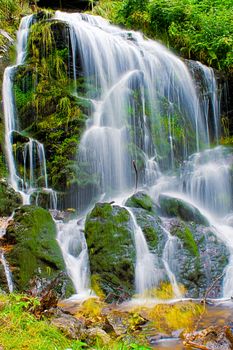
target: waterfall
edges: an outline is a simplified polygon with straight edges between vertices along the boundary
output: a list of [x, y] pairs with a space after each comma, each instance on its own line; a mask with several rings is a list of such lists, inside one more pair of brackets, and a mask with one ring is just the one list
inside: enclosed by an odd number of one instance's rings
[[[93, 107], [86, 125], [86, 129], [81, 139], [78, 154], [78, 165], [87, 176], [93, 176], [95, 184], [78, 191], [79, 208], [86, 208], [94, 199], [110, 200], [118, 196], [122, 197], [135, 187], [135, 176], [132, 164], [139, 168], [139, 187], [146, 186], [156, 199], [163, 190], [174, 190], [186, 193], [197, 206], [203, 207], [218, 216], [227, 215], [232, 209], [230, 172], [231, 162], [222, 148], [208, 149], [203, 152], [203, 148], [208, 148], [212, 139], [218, 140], [220, 131], [219, 122], [219, 113], [218, 92], [213, 70], [199, 63], [193, 63], [198, 71], [203, 87], [195, 88], [189, 69], [183, 62], [160, 44], [150, 40], [144, 40], [140, 33], [126, 31], [111, 25], [102, 18], [84, 14], [64, 13], [57, 11], [54, 18], [66, 22], [69, 26], [75, 86], [74, 95], [79, 96], [77, 77], [80, 66], [86, 82], [85, 98], [90, 99]], [[137, 292], [141, 293], [157, 284], [160, 277], [156, 264], [156, 257], [150, 252], [142, 231], [133, 213], [129, 210], [133, 227], [136, 253], [135, 282]], [[167, 275], [173, 287], [174, 293], [177, 297], [181, 295], [172, 266], [172, 257], [175, 244], [174, 238], [168, 232], [162, 258]], [[173, 173], [183, 162], [180, 179]]]
[[[69, 28], [70, 50], [74, 85], [73, 96], [90, 100], [92, 107], [89, 111], [86, 128], [80, 140], [77, 158], [81, 179], [92, 178], [86, 186], [79, 185], [77, 191], [77, 210], [90, 208], [98, 197], [105, 201], [118, 197], [125, 198], [135, 187], [135, 172], [138, 182], [138, 187], [148, 190], [156, 202], [160, 193], [168, 190], [178, 191], [178, 196], [184, 194], [202, 210], [212, 223], [218, 237], [224, 241], [231, 253], [230, 263], [227, 269], [224, 285], [224, 294], [229, 296], [233, 277], [233, 245], [229, 236], [232, 231], [228, 224], [232, 219], [232, 181], [231, 177], [232, 159], [230, 153], [222, 147], [208, 148], [213, 140], [218, 144], [220, 133], [220, 111], [218, 89], [214, 75], [214, 71], [198, 62], [186, 64], [162, 45], [152, 40], [145, 40], [140, 33], [124, 30], [111, 25], [104, 19], [90, 15], [57, 11], [53, 18], [67, 23]], [[15, 107], [13, 91], [13, 78], [17, 67], [25, 62], [29, 29], [32, 22], [32, 15], [22, 19], [17, 36], [17, 64], [4, 70], [3, 95], [6, 136], [5, 140], [10, 176], [9, 180], [14, 189], [21, 193], [25, 203], [30, 203], [31, 194], [36, 193], [35, 203], [39, 203], [39, 190], [41, 189], [50, 195], [52, 209], [57, 207], [57, 193], [48, 187], [48, 178], [46, 166], [46, 154], [43, 144], [29, 137], [24, 145], [22, 157], [24, 166], [20, 174], [17, 164], [17, 160], [13, 152], [14, 132], [20, 133]], [[89, 293], [90, 277], [87, 246], [84, 234], [84, 217], [65, 223], [57, 222], [58, 232], [57, 238], [63, 253], [69, 275], [73, 282], [77, 293], [81, 295]], [[130, 214], [134, 238], [136, 255], [135, 272], [135, 285], [137, 293], [141, 294], [157, 285], [161, 278], [161, 272], [156, 256], [149, 248], [142, 230], [132, 210], [126, 208]], [[175, 238], [166, 230], [167, 239], [161, 258], [168, 278], [171, 283], [176, 297], [181, 296], [173, 264]], [[85, 92], [79, 88], [79, 76], [85, 79]], [[192, 75], [198, 74], [198, 80], [202, 81], [202, 86], [195, 86]], [[224, 229], [220, 227], [223, 221]]]
[[[152, 159], [154, 163], [153, 169], [158, 168], [158, 158], [164, 168], [171, 168], [171, 164], [175, 162], [175, 148], [182, 160], [187, 156], [187, 152], [198, 150], [200, 143], [206, 143], [208, 139], [205, 128], [205, 122], [191, 76], [185, 64], [163, 46], [151, 40], [144, 40], [140, 33], [125, 31], [111, 25], [101, 18], [88, 15], [64, 13], [57, 11], [54, 18], [67, 22], [69, 26], [73, 61], [73, 67], [77, 67], [77, 56], [79, 57], [87, 84], [86, 89], [86, 96], [95, 101], [94, 109], [87, 124], [87, 128], [81, 140], [78, 158], [79, 166], [85, 165], [86, 172], [95, 176], [98, 183], [96, 187], [87, 189], [85, 194], [90, 200], [94, 197], [105, 193], [108, 199], [134, 186], [134, 174], [132, 168], [132, 159], [137, 163], [144, 164], [140, 179], [140, 185], [145, 184], [148, 179], [148, 171], [151, 167]], [[178, 115], [183, 134], [175, 147], [175, 143]]]
[[[48, 188], [48, 181], [46, 165], [46, 160], [44, 146], [38, 141], [28, 137], [29, 141], [24, 146], [23, 154], [24, 164], [24, 173], [21, 177], [17, 170], [17, 166], [13, 151], [13, 135], [16, 130], [20, 134], [15, 107], [13, 83], [13, 80], [17, 67], [25, 63], [27, 51], [27, 45], [29, 32], [33, 19], [33, 14], [22, 18], [17, 35], [17, 43], [16, 47], [17, 51], [16, 65], [6, 68], [4, 72], [3, 83], [3, 104], [5, 124], [5, 146], [7, 157], [10, 177], [9, 182], [16, 191], [21, 193], [24, 204], [30, 204], [30, 198], [32, 193], [36, 192], [39, 187], [43, 187], [46, 189], [47, 193], [51, 193], [51, 198], [52, 208], [55, 209], [56, 201], [54, 199], [56, 195], [53, 190]], [[43, 178], [43, 186], [38, 183], [39, 176]], [[39, 172], [36, 174], [37, 167], [39, 167]]]

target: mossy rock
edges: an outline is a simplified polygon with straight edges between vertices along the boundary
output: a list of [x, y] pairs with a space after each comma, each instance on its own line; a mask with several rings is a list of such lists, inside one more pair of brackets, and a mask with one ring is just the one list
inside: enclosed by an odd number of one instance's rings
[[[56, 226], [49, 212], [42, 208], [30, 205], [26, 205], [16, 210], [13, 219], [8, 226], [4, 238], [4, 244], [8, 244], [12, 245], [12, 249], [6, 253], [6, 258], [12, 270], [14, 284], [17, 291], [21, 292], [29, 289], [31, 280], [38, 276], [38, 278], [43, 279], [47, 281], [52, 280], [57, 277], [60, 272], [65, 270], [65, 267], [61, 251], [56, 240]], [[67, 286], [70, 291], [70, 281]]]
[[19, 207], [22, 203], [22, 199], [20, 194], [16, 192], [13, 188], [9, 186], [6, 180], [2, 179], [0, 179], [0, 216], [10, 216], [15, 209]]
[[[177, 238], [173, 255], [173, 262], [172, 271], [176, 274], [177, 280], [187, 288], [187, 296], [192, 297], [203, 297], [206, 290], [218, 277], [222, 275], [228, 263], [229, 257], [229, 252], [223, 243], [219, 240], [211, 229], [211, 227], [207, 227], [203, 225], [195, 224], [194, 222], [190, 223], [184, 222], [179, 219], [168, 219], [170, 228], [170, 233]], [[214, 298], [222, 296], [222, 288], [223, 276], [216, 283], [210, 292], [209, 296]]]
[[112, 206], [107, 203], [97, 203], [92, 211], [87, 217], [85, 227], [85, 231], [89, 254], [91, 273], [97, 277], [101, 288], [107, 295], [111, 292], [116, 299], [123, 294], [128, 297], [134, 294], [134, 275], [135, 251], [130, 219], [130, 215], [126, 209], [118, 206]]
[[159, 197], [159, 203], [162, 213], [170, 217], [177, 217], [185, 221], [190, 222], [195, 222], [196, 224], [200, 224], [205, 226], [209, 226], [208, 220], [206, 219], [196, 207], [179, 198], [173, 197], [170, 196], [165, 194], [161, 194]]
[[130, 197], [127, 200], [125, 204], [127, 207], [140, 208], [144, 209], [150, 212], [157, 212], [156, 207], [153, 201], [149, 195], [143, 191], [138, 191]]

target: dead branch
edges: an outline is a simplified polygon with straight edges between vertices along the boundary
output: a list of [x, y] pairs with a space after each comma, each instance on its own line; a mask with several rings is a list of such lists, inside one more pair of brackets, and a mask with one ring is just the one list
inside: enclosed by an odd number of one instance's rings
[[135, 171], [135, 192], [137, 190], [138, 182], [138, 172], [135, 160], [131, 161], [133, 162], [133, 166]]
[[191, 341], [186, 341], [182, 343], [185, 345], [183, 346], [191, 346], [196, 349], [207, 350], [211, 350], [211, 349], [203, 345], [201, 345]]

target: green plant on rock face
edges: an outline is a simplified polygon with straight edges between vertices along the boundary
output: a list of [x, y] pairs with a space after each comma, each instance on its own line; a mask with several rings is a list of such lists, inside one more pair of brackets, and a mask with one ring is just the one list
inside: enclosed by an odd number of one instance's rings
[[29, 43], [29, 53], [31, 50], [32, 57], [35, 61], [39, 61], [42, 58], [46, 58], [52, 52], [55, 47], [54, 35], [51, 29], [51, 22], [47, 22], [46, 21], [42, 22], [38, 22], [32, 25], [30, 30]]

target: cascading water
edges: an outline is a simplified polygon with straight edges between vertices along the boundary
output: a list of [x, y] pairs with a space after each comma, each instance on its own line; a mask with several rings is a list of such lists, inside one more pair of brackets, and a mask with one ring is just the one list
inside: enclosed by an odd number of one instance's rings
[[[36, 192], [39, 187], [43, 187], [51, 193], [51, 198], [54, 198], [53, 190], [49, 189], [48, 186], [46, 162], [44, 147], [41, 143], [28, 137], [29, 142], [25, 143], [23, 154], [24, 162], [24, 174], [20, 175], [17, 169], [17, 164], [13, 150], [14, 134], [16, 131], [19, 135], [20, 126], [18, 124], [14, 98], [13, 80], [17, 67], [24, 64], [27, 52], [27, 44], [29, 32], [33, 19], [33, 15], [30, 15], [22, 18], [19, 29], [17, 33], [17, 52], [16, 65], [6, 68], [4, 72], [3, 83], [3, 103], [5, 123], [5, 146], [8, 162], [10, 178], [9, 181], [12, 186], [16, 191], [21, 193], [24, 204], [30, 204], [30, 197], [32, 193]], [[39, 177], [43, 177], [43, 185], [36, 183]], [[52, 199], [51, 201], [54, 206], [57, 202]], [[39, 171], [36, 177], [36, 168], [39, 167]]]
[[[12, 293], [14, 289], [14, 286], [12, 276], [9, 265], [5, 257], [4, 252], [1, 248], [0, 250], [0, 263], [2, 264], [4, 271], [8, 287], [10, 293]], [[5, 235], [7, 226], [9, 222], [13, 217], [14, 213], [5, 221], [5, 222], [3, 226], [2, 228], [1, 226], [0, 239]]]
[[[146, 185], [156, 198], [163, 189], [184, 191], [195, 201], [206, 208], [225, 215], [231, 210], [232, 205], [230, 197], [230, 160], [228, 164], [221, 149], [208, 150], [193, 155], [184, 166], [180, 180], [174, 176], [169, 178], [163, 172], [167, 170], [172, 171], [193, 153], [200, 151], [200, 147], [207, 147], [212, 139], [218, 142], [219, 132], [219, 108], [216, 83], [213, 70], [197, 63], [203, 84], [203, 90], [199, 89], [197, 94], [190, 74], [184, 63], [158, 43], [143, 39], [139, 33], [125, 31], [111, 25], [101, 18], [82, 14], [71, 14], [56, 12], [55, 18], [69, 23], [75, 82], [77, 78], [77, 56], [87, 83], [85, 96], [92, 101], [93, 109], [79, 147], [78, 162], [80, 168], [84, 163], [86, 173], [95, 177], [96, 186], [91, 186], [79, 195], [80, 207], [86, 207], [92, 200], [101, 197], [107, 200], [134, 188], [135, 182], [132, 164], [133, 159], [136, 165], [140, 164], [139, 186]], [[156, 285], [155, 260], [149, 250], [144, 236], [131, 211], [130, 212], [134, 227], [136, 255], [136, 289], [141, 292]], [[175, 275], [170, 267], [172, 257], [173, 237], [167, 232], [168, 239], [164, 249], [163, 260], [166, 272], [172, 284], [176, 296], [181, 296]], [[151, 281], [141, 279], [143, 269], [147, 271], [149, 265], [154, 272], [150, 275]], [[219, 176], [224, 179], [223, 183], [217, 180]], [[76, 89], [74, 94], [80, 94], [75, 83]], [[149, 263], [145, 258], [150, 256]]]
[[130, 214], [132, 222], [134, 234], [135, 247], [136, 251], [135, 277], [135, 285], [136, 291], [139, 295], [143, 295], [146, 291], [150, 291], [154, 286], [157, 286], [161, 278], [161, 272], [158, 266], [157, 258], [154, 254], [150, 252], [145, 238], [141, 228], [137, 223], [135, 216], [130, 208], [126, 208]]
[[231, 175], [232, 161], [232, 156], [230, 152], [222, 147], [206, 150], [200, 153], [193, 154], [184, 165], [181, 178], [182, 190], [186, 193], [201, 206], [202, 206], [218, 217], [223, 217], [231, 212], [232, 208], [232, 190], [233, 192]]
[[66, 223], [57, 223], [58, 230], [58, 234], [57, 239], [61, 248], [66, 265], [67, 271], [73, 282], [76, 291], [79, 295], [84, 296], [90, 295], [90, 279], [88, 255], [88, 251], [86, 242], [84, 234], [84, 224], [83, 219], [79, 219], [77, 224], [77, 220], [73, 220]]
[[163, 252], [162, 260], [169, 280], [173, 289], [174, 296], [177, 298], [181, 298], [182, 297], [182, 293], [181, 292], [174, 273], [172, 271], [170, 267], [172, 265], [174, 270], [174, 267], [177, 263], [177, 261], [174, 261], [174, 252], [176, 248], [177, 241], [177, 237], [171, 236], [170, 232], [163, 227], [161, 225], [162, 230], [166, 233], [167, 237], [167, 239]]
[[[200, 142], [206, 142], [207, 138], [204, 126], [204, 121], [202, 113], [191, 77], [185, 64], [161, 45], [155, 42], [146, 40], [138, 33], [129, 33], [111, 25], [101, 18], [88, 15], [72, 14], [57, 12], [55, 18], [68, 22], [70, 28], [73, 66], [77, 65], [77, 54], [80, 59], [86, 80], [88, 84], [87, 89], [87, 96], [95, 100], [95, 109], [89, 120], [87, 129], [82, 138], [80, 146], [78, 159], [79, 165], [88, 164], [88, 173], [96, 176], [98, 183], [95, 190], [90, 189], [89, 200], [98, 195], [106, 193], [106, 198], [122, 192], [134, 186], [134, 175], [132, 171], [132, 160], [144, 164], [140, 182], [144, 184], [148, 175], [148, 170], [157, 168], [150, 163], [156, 162], [158, 154], [166, 168], [170, 168], [171, 160], [174, 164], [174, 147], [172, 132], [177, 121], [172, 119], [172, 109], [180, 117], [181, 123], [186, 123], [186, 131], [194, 129], [195, 134], [192, 140], [184, 134], [186, 146], [180, 145], [179, 152], [181, 159], [185, 158], [189, 149], [198, 150]], [[170, 112], [169, 122], [166, 116], [168, 108]], [[92, 91], [88, 88], [91, 83]], [[168, 146], [170, 151], [166, 152]]]
[[[83, 75], [86, 84], [85, 99], [89, 99], [92, 105], [86, 129], [81, 139], [78, 154], [78, 165], [85, 177], [92, 177], [94, 183], [78, 190], [78, 209], [85, 209], [98, 198], [106, 201], [117, 196], [125, 197], [135, 187], [135, 175], [132, 164], [135, 164], [138, 173], [139, 187], [147, 188], [156, 201], [160, 192], [168, 190], [183, 192], [196, 204], [219, 216], [227, 216], [232, 210], [231, 156], [222, 148], [201, 150], [208, 146], [213, 139], [217, 142], [219, 134], [219, 107], [217, 95], [217, 87], [213, 71], [199, 63], [197, 65], [205, 87], [203, 91], [196, 89], [186, 64], [160, 44], [150, 40], [144, 40], [140, 33], [128, 32], [111, 25], [102, 18], [84, 14], [64, 13], [57, 11], [54, 19], [67, 22], [70, 36], [74, 87], [74, 95], [79, 97], [78, 78], [79, 74]], [[17, 66], [5, 69], [3, 94], [6, 131], [6, 145], [11, 183], [14, 188], [21, 191], [28, 198], [37, 186], [37, 172], [44, 180], [44, 187], [53, 193], [48, 187], [44, 146], [37, 141], [29, 139], [24, 148], [24, 174], [21, 178], [17, 171], [12, 148], [13, 131], [19, 130], [14, 108], [13, 88], [12, 77]], [[89, 271], [87, 246], [83, 232], [84, 223], [72, 221], [67, 224], [58, 224], [58, 238], [68, 270], [78, 293], [85, 293], [89, 287]], [[155, 286], [160, 279], [160, 270], [157, 266], [156, 256], [150, 252], [144, 235], [132, 211], [127, 209], [130, 213], [134, 234], [136, 256], [135, 273], [136, 289], [139, 294]], [[162, 258], [167, 275], [173, 287], [175, 295], [179, 297], [180, 293], [175, 273], [171, 267], [174, 244], [174, 239], [167, 230], [167, 241], [165, 245]], [[25, 58], [28, 32], [32, 17], [26, 17], [22, 21], [18, 35], [17, 56], [17, 65], [22, 64]], [[219, 223], [220, 218], [215, 219], [214, 226], [219, 237], [227, 244], [233, 257], [233, 245], [220, 228]], [[233, 274], [231, 259], [225, 280], [224, 294], [229, 295], [231, 287], [229, 281]], [[180, 179], [173, 173], [183, 163]], [[35, 156], [39, 159], [39, 172], [35, 167]], [[56, 206], [55, 195], [52, 207]], [[232, 230], [228, 227], [227, 232]]]

